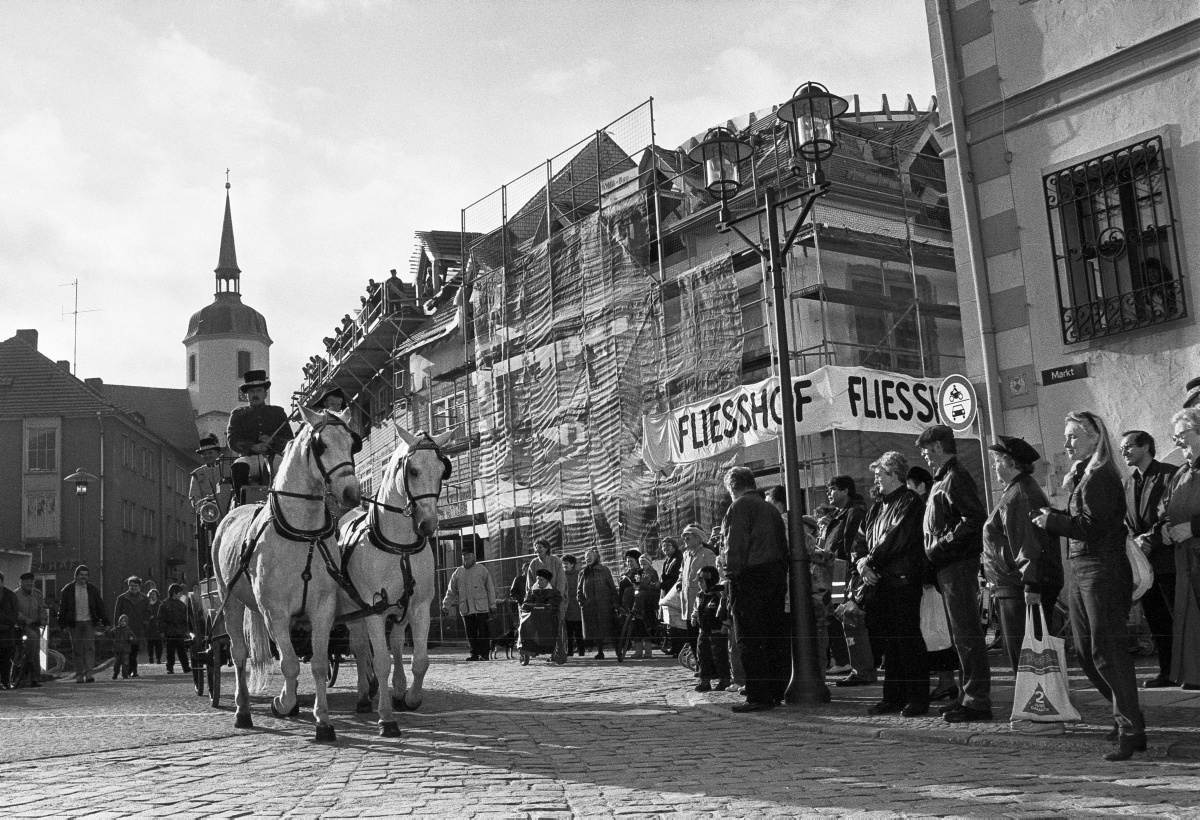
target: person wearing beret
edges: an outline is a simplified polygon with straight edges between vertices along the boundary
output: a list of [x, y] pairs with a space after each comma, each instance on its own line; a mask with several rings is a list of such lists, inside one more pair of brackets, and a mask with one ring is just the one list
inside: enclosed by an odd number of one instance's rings
[[[243, 384], [239, 386], [239, 393], [245, 396], [248, 404], [233, 411], [228, 422], [227, 441], [229, 448], [242, 457], [235, 461], [232, 470], [234, 497], [238, 499], [241, 488], [249, 482], [252, 471], [261, 467], [260, 458], [268, 460], [273, 473], [277, 459], [293, 436], [287, 413], [282, 407], [266, 404], [266, 394], [271, 384], [265, 370], [251, 370], [243, 374]], [[259, 477], [264, 484], [270, 480], [260, 470]]]
[[1183, 405], [1184, 409], [1200, 406], [1200, 376], [1190, 380], [1186, 385], [1187, 396]]
[[1046, 495], [1033, 477], [1034, 465], [1041, 455], [1020, 437], [998, 436], [998, 441], [989, 448], [991, 466], [1004, 492], [983, 527], [983, 566], [997, 609], [1005, 650], [1015, 673], [1024, 637], [1026, 605], [1041, 606], [1045, 626], [1053, 631], [1052, 617], [1057, 599], [1063, 586], [1063, 570], [1058, 537], [1034, 526], [1031, 519], [1038, 510], [1050, 505]]

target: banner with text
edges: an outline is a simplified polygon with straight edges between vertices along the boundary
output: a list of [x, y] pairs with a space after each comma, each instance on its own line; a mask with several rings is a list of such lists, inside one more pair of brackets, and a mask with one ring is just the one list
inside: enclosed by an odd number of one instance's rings
[[[811, 373], [792, 378], [796, 431], [799, 436], [835, 429], [919, 434], [925, 427], [938, 422], [937, 394], [941, 379], [925, 379], [859, 367], [824, 366]], [[775, 439], [782, 433], [782, 403], [776, 377], [759, 382], [740, 386], [715, 397], [664, 413], [643, 416], [643, 459], [653, 470], [667, 469], [671, 464], [690, 463], [717, 456], [737, 448]]]

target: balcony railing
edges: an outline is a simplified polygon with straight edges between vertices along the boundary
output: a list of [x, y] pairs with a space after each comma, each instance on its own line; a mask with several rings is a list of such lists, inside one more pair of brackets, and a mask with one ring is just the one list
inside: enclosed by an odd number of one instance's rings
[[1182, 281], [1174, 280], [1087, 303], [1060, 309], [1064, 341], [1068, 344], [1130, 331], [1167, 322], [1184, 317], [1187, 313]]

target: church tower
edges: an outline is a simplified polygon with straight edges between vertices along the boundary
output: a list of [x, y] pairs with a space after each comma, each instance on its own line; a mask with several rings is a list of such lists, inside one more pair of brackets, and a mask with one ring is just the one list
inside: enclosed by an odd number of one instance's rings
[[228, 416], [242, 401], [238, 388], [246, 371], [254, 369], [269, 371], [269, 348], [272, 343], [264, 317], [242, 301], [240, 293], [240, 270], [237, 265], [229, 194], [230, 184], [227, 180], [225, 209], [216, 279], [216, 293], [212, 303], [192, 315], [184, 342], [186, 353], [185, 375], [199, 435], [215, 434], [224, 445]]

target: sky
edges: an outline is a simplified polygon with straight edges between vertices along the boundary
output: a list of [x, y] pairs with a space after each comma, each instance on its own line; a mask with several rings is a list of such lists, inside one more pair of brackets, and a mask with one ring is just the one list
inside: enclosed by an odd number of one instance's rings
[[909, 94], [924, 109], [935, 91], [923, 0], [613, 0], [397, 1], [373, 0], [186, 0], [5, 0], [0, 5], [0, 340], [26, 327], [39, 330], [39, 350], [53, 360], [77, 360], [76, 375], [117, 384], [185, 388], [184, 338], [190, 316], [213, 300], [228, 167], [242, 299], [265, 316], [271, 338], [272, 401], [283, 405], [302, 380], [302, 366], [365, 292], [368, 279], [382, 280], [393, 267], [406, 277], [417, 230], [458, 230], [462, 209], [653, 97], [656, 142], [672, 149], [712, 125], [782, 102], [803, 82], [814, 79], [845, 98], [858, 93], [864, 110], [879, 109], [882, 93], [898, 108]]

